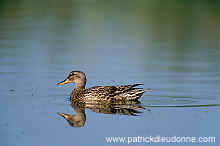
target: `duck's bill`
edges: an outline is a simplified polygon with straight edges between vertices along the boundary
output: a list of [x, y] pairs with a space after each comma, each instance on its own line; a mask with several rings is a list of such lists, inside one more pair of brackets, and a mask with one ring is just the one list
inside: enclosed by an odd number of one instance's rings
[[65, 118], [66, 119], [72, 116], [70, 116], [70, 115], [62, 113], [58, 113], [57, 111], [57, 115], [58, 114]]
[[65, 79], [65, 80], [57, 84], [57, 85], [61, 85], [66, 84], [71, 82], [69, 80]]

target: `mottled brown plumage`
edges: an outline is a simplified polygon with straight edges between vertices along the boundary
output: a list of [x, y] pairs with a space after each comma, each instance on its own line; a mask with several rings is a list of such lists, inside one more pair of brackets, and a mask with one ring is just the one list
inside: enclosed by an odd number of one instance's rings
[[72, 82], [76, 83], [76, 85], [72, 92], [70, 96], [71, 101], [76, 100], [90, 101], [95, 100], [101, 100], [106, 101], [104, 100], [111, 101], [117, 100], [126, 101], [131, 101], [138, 100], [142, 95], [145, 91], [149, 90], [151, 89], [139, 90], [134, 90], [137, 89], [141, 89], [139, 88], [133, 88], [140, 85], [143, 85], [141, 84], [128, 85], [112, 86], [96, 86], [91, 88], [85, 89], [86, 81], [86, 77], [84, 73], [80, 71], [72, 71], [65, 80], [57, 84], [57, 85], [61, 85]]

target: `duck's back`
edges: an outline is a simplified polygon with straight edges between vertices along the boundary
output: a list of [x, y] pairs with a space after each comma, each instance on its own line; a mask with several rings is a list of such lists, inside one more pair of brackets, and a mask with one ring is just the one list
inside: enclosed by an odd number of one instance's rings
[[97, 86], [84, 90], [82, 99], [83, 98], [85, 100], [138, 100], [145, 91], [149, 90], [150, 89], [140, 90], [134, 90], [140, 88], [133, 88], [135, 87], [142, 84], [135, 84], [133, 85], [129, 85], [111, 86]]

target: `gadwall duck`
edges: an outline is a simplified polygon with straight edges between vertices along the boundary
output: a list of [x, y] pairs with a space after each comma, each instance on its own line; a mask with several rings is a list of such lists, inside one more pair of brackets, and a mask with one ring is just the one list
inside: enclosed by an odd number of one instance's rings
[[133, 88], [140, 85], [143, 85], [141, 84], [126, 85], [112, 86], [96, 86], [91, 88], [85, 89], [86, 81], [86, 75], [81, 71], [72, 71], [65, 80], [57, 84], [57, 85], [61, 85], [72, 82], [76, 84], [75, 88], [72, 91], [70, 98], [71, 101], [75, 100], [90, 101], [101, 101], [99, 100], [106, 101], [137, 101], [143, 94], [145, 92], [151, 89], [137, 90], [134, 89], [141, 89], [139, 88]]

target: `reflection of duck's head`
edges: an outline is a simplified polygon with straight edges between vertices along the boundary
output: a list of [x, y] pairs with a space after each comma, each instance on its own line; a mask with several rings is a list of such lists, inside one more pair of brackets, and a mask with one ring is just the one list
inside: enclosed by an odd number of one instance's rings
[[80, 71], [72, 71], [65, 80], [57, 84], [57, 85], [61, 85], [66, 84], [72, 82], [77, 84], [75, 85], [80, 85], [84, 87], [86, 83], [86, 77], [84, 73]]
[[68, 122], [70, 126], [75, 127], [80, 127], [84, 126], [86, 120], [86, 116], [84, 110], [85, 109], [81, 109], [81, 111], [76, 111], [76, 114], [72, 116], [67, 114], [61, 113], [56, 113], [58, 114], [65, 118]]

